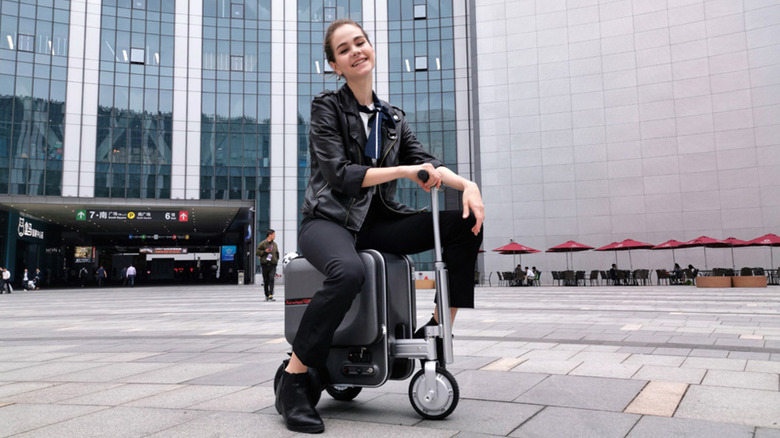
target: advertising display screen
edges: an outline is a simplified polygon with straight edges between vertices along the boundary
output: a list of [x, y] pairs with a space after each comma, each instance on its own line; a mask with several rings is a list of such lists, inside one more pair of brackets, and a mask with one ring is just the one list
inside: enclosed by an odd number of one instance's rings
[[221, 260], [224, 261], [234, 261], [237, 248], [235, 245], [227, 245], [221, 247]]
[[94, 251], [94, 247], [88, 246], [76, 246], [74, 250], [74, 254], [75, 262], [80, 263], [87, 263], [92, 262]]

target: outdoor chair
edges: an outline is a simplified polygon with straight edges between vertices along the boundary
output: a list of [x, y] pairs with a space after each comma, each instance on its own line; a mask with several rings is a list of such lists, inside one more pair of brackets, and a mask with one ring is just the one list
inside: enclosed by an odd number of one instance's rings
[[556, 281], [559, 287], [561, 283], [561, 278], [560, 273], [559, 271], [551, 271], [551, 273], [553, 280], [554, 284]]
[[637, 284], [641, 283], [644, 287], [648, 284], [649, 276], [649, 270], [645, 269], [640, 269], [635, 271], [634, 278], [634, 283]]
[[576, 282], [575, 286], [579, 286], [580, 282], [582, 282], [582, 285], [585, 286], [585, 271], [576, 271], [575, 278]]
[[759, 267], [755, 267], [757, 268], [753, 268], [753, 275], [756, 276], [765, 276], [765, 272], [763, 268]]
[[516, 284], [516, 276], [514, 272], [510, 271], [506, 271], [502, 273], [507, 286], [515, 286]]
[[498, 285], [501, 286], [503, 285], [505, 281], [503, 277], [501, 272], [500, 271], [496, 271], [498, 278]]
[[717, 277], [727, 276], [726, 275], [726, 270], [723, 268], [713, 268], [712, 272], [712, 276]]
[[656, 269], [657, 281], [657, 285], [660, 285], [662, 281], [665, 281], [665, 284], [669, 285], [670, 283], [670, 275], [668, 271], [664, 269]]
[[740, 276], [751, 276], [753, 275], [753, 271], [752, 268], [747, 267], [743, 267], [740, 271]]
[[612, 283], [606, 271], [601, 270], [600, 273], [601, 279], [603, 284], [609, 285]]
[[626, 270], [617, 270], [617, 277], [616, 284], [624, 285], [628, 285], [629, 284], [630, 276], [630, 271]]
[[591, 286], [593, 286], [595, 281], [596, 285], [600, 284], [599, 283], [599, 271], [597, 270], [592, 270], [590, 273], [588, 280], [589, 280]]
[[687, 268], [686, 267], [683, 271], [684, 275], [684, 279], [683, 282], [687, 280], [689, 280], [695, 283], [695, 276], [696, 278], [698, 272], [694, 273], [691, 269]]
[[571, 286], [576, 285], [575, 272], [571, 270], [566, 270], [568, 271], [563, 271], [564, 285], [567, 286]]

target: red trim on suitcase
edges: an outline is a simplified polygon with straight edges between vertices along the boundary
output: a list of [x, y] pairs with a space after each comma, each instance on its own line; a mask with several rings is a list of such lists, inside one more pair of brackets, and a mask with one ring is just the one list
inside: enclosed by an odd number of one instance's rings
[[304, 298], [300, 299], [295, 299], [285, 300], [285, 305], [292, 305], [309, 304], [311, 300], [311, 298]]

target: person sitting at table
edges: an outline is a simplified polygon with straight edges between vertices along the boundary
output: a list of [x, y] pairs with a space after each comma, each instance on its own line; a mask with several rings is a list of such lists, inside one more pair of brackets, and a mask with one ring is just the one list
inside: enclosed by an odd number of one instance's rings
[[618, 285], [618, 275], [617, 268], [616, 264], [612, 263], [611, 268], [608, 273], [610, 281], [611, 281], [613, 285]]
[[525, 276], [526, 280], [526, 284], [527, 286], [531, 286], [533, 285], [533, 281], [536, 279], [536, 275], [533, 270], [529, 269], [528, 267], [525, 268], [526, 272]]
[[691, 272], [693, 277], [699, 276], [698, 275], [699, 270], [692, 265], [690, 264], [689, 263], [688, 268]]
[[514, 272], [515, 276], [512, 285], [517, 286], [522, 286], [525, 276], [525, 272], [520, 264], [518, 264], [515, 269]]
[[684, 274], [683, 270], [682, 269], [678, 263], [675, 263], [672, 271], [673, 277], [672, 276], [673, 282], [673, 283], [677, 284], [682, 282]]

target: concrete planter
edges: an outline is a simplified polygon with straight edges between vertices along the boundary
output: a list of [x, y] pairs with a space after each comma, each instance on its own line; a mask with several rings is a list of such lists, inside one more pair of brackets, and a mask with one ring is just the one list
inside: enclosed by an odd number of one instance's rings
[[722, 277], [720, 276], [716, 277], [696, 277], [695, 281], [696, 287], [703, 288], [730, 288], [732, 285], [731, 277]]
[[732, 281], [733, 287], [767, 287], [767, 278], [762, 275], [757, 276], [738, 276], [732, 277]]

